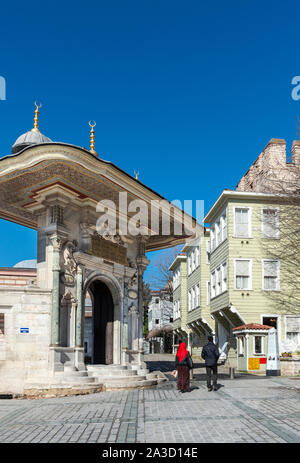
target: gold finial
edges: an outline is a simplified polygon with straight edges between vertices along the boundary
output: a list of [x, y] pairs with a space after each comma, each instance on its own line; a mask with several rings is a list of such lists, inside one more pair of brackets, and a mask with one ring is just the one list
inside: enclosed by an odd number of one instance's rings
[[134, 171], [135, 177], [138, 181], [139, 170], [138, 172]]
[[39, 108], [43, 107], [41, 103], [38, 104], [35, 100], [35, 103], [34, 103], [36, 107], [34, 121], [34, 126], [32, 130], [34, 132], [39, 132], [38, 126], [39, 118], [38, 120], [39, 112]]
[[90, 152], [93, 154], [97, 155], [97, 153], [94, 148], [95, 148], [95, 134], [94, 127], [96, 126], [96, 122], [94, 121], [90, 121], [89, 124], [91, 128], [90, 135]]

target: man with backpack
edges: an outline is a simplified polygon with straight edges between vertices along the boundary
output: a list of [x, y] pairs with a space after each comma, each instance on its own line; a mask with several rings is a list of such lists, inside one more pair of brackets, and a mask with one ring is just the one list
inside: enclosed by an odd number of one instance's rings
[[[203, 348], [201, 356], [205, 361], [206, 370], [207, 376], [207, 383], [208, 391], [213, 391], [211, 390], [217, 391], [217, 362], [220, 356], [218, 347], [213, 343], [213, 338], [210, 334], [208, 337], [208, 342]], [[211, 378], [213, 382], [213, 388], [211, 382]]]

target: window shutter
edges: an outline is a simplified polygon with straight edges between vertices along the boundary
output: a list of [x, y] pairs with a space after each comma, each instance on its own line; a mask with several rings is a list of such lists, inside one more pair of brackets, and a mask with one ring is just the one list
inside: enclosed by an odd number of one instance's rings
[[264, 209], [263, 212], [263, 236], [269, 238], [274, 238], [278, 237], [279, 230], [278, 225], [278, 221], [279, 217], [278, 215], [278, 211], [273, 209]]
[[236, 261], [236, 275], [239, 276], [249, 276], [249, 261], [244, 261], [238, 260], [240, 261]]
[[296, 332], [300, 333], [300, 317], [298, 316], [294, 316], [296, 317], [286, 317], [286, 331], [289, 332]]
[[248, 209], [244, 209], [238, 208], [236, 209], [235, 210], [235, 226], [236, 230], [235, 231], [237, 236], [243, 237], [247, 237], [248, 235]]
[[264, 276], [269, 277], [277, 277], [277, 265], [278, 265], [277, 261], [265, 261], [264, 264]]

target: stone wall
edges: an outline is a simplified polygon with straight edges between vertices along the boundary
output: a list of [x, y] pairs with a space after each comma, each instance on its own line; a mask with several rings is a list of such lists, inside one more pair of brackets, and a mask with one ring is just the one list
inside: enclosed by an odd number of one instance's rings
[[0, 392], [11, 393], [22, 393], [24, 382], [29, 379], [40, 378], [48, 375], [49, 352], [50, 336], [50, 322], [51, 292], [34, 288], [0, 288], [0, 313], [4, 315], [4, 329], [2, 334], [0, 334]]
[[281, 376], [293, 376], [300, 375], [300, 358], [281, 358], [280, 361]]

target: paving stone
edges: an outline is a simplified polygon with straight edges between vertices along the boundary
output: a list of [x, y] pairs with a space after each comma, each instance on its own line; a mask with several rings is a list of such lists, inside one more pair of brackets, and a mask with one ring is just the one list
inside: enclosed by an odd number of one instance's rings
[[192, 382], [192, 391], [183, 395], [176, 390], [176, 381], [167, 373], [173, 370], [172, 362], [156, 356], [155, 361], [147, 365], [149, 369], [154, 368], [165, 372], [170, 378], [170, 382], [162, 384], [153, 389], [126, 391], [113, 391], [84, 396], [64, 397], [31, 401], [21, 400], [0, 400], [0, 442], [44, 442], [120, 442], [172, 443], [237, 442], [300, 442], [300, 382], [286, 378], [268, 378], [242, 375], [232, 381], [224, 374], [219, 377], [219, 390], [213, 394], [207, 391], [204, 374], [199, 367], [194, 376], [203, 378]]

